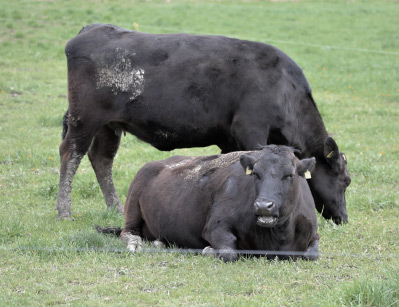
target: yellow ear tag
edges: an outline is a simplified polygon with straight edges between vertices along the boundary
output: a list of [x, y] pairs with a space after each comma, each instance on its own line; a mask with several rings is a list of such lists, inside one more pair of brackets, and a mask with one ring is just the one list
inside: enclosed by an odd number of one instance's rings
[[248, 167], [246, 169], [246, 175], [248, 175], [252, 174], [252, 170]]
[[305, 179], [311, 179], [311, 174], [309, 170], [307, 170], [304, 175], [305, 175]]
[[327, 158], [331, 158], [334, 152], [335, 151], [331, 151], [327, 156]]

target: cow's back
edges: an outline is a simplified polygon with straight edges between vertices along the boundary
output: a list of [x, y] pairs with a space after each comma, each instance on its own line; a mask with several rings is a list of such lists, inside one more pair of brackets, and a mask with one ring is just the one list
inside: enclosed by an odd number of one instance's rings
[[[68, 43], [65, 50], [68, 60], [68, 68], [70, 95], [70, 107], [72, 113], [79, 108], [78, 104], [86, 104], [88, 109], [97, 111], [97, 117], [104, 123], [117, 122], [120, 127], [161, 150], [168, 150], [179, 148], [217, 145], [227, 152], [240, 149], [254, 149], [256, 145], [264, 145], [268, 142], [266, 137], [251, 135], [256, 141], [234, 139], [243, 137], [236, 131], [249, 121], [258, 123], [257, 132], [267, 131], [269, 127], [278, 127], [284, 125], [286, 103], [293, 103], [298, 100], [292, 98], [294, 88], [305, 96], [310, 93], [310, 88], [301, 70], [291, 58], [277, 48], [266, 44], [219, 36], [180, 34], [150, 34], [122, 29], [111, 25], [96, 24], [86, 27]], [[86, 96], [84, 100], [73, 97]], [[178, 113], [180, 120], [175, 120]]]
[[[94, 24], [85, 27], [72, 39], [66, 45], [65, 52], [68, 59], [81, 57], [95, 62], [100, 66], [104, 58], [118, 60], [128, 60], [135, 56], [136, 64], [148, 69], [152, 66], [159, 66], [160, 70], [157, 74], [172, 80], [176, 77], [173, 73], [181, 75], [180, 68], [185, 67], [190, 70], [189, 66], [193, 66], [197, 73], [202, 73], [202, 69], [207, 69], [208, 78], [219, 83], [226, 83], [229, 76], [231, 80], [238, 80], [239, 83], [247, 85], [244, 78], [249, 78], [255, 74], [251, 81], [255, 82], [254, 86], [267, 87], [266, 82], [275, 82], [279, 79], [288, 77], [296, 86], [311, 91], [300, 67], [287, 55], [276, 47], [263, 43], [232, 38], [223, 36], [203, 35], [195, 35], [179, 33], [173, 34], [152, 34], [123, 29], [116, 26], [105, 24]], [[126, 51], [125, 58], [115, 58], [115, 54], [119, 56]], [[223, 70], [227, 71], [231, 75], [222, 75]], [[163, 70], [165, 66], [170, 67], [168, 71]], [[227, 80], [217, 80], [219, 76]], [[167, 77], [164, 73], [171, 73]], [[150, 78], [157, 78], [153, 74]], [[275, 80], [269, 80], [272, 76]], [[270, 78], [266, 75], [270, 73]]]

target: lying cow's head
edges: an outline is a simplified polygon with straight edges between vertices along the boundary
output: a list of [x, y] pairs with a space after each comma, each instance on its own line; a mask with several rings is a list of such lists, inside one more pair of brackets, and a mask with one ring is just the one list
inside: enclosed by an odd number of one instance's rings
[[333, 138], [329, 137], [324, 141], [324, 153], [323, 157], [317, 159], [317, 166], [312, 174], [312, 178], [309, 183], [317, 210], [322, 213], [323, 217], [327, 219], [331, 219], [337, 224], [344, 222], [348, 222], [348, 218], [346, 208], [345, 192], [351, 181], [347, 168], [347, 163], [345, 155], [339, 152], [338, 147]]
[[293, 210], [298, 200], [298, 191], [299, 187], [298, 176], [304, 176], [307, 171], [312, 171], [315, 165], [315, 158], [312, 158], [300, 160], [295, 156], [294, 151], [291, 147], [270, 145], [263, 148], [262, 151], [243, 155], [239, 158], [241, 164], [249, 175], [253, 176], [255, 185], [256, 197], [254, 204], [255, 214], [257, 217], [257, 225], [270, 228], [276, 226], [281, 221], [283, 223]]

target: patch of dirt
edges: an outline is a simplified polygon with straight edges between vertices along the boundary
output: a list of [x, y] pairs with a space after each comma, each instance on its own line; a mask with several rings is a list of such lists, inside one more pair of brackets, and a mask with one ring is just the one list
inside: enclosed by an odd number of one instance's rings
[[9, 93], [13, 96], [13, 97], [22, 95], [22, 92], [17, 91], [13, 90]]

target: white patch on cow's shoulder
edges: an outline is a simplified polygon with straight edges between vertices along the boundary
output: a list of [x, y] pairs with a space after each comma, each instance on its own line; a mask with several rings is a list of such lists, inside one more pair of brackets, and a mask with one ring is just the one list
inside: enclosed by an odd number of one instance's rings
[[233, 164], [239, 161], [242, 154], [251, 153], [251, 152], [246, 151], [231, 152], [233, 153], [223, 154], [218, 156], [213, 159], [203, 161], [203, 157], [186, 157], [179, 161], [165, 165], [166, 168], [173, 169], [176, 174], [183, 176], [184, 180], [197, 180], [209, 172], [214, 170], [221, 169], [228, 167]]
[[144, 76], [145, 72], [144, 69], [138, 67], [134, 67], [134, 63], [132, 63], [132, 59], [135, 55], [135, 53], [130, 53], [126, 50], [117, 47], [115, 58], [111, 61], [108, 59], [99, 61], [99, 65], [97, 68], [97, 83], [96, 88], [100, 89], [104, 87], [110, 87], [114, 96], [121, 92], [128, 92], [132, 94], [129, 99], [133, 100], [143, 92], [144, 88]]
[[238, 151], [230, 153], [226, 154], [223, 154], [212, 160], [201, 162], [200, 160], [198, 164], [193, 164], [193, 167], [184, 170], [185, 175], [184, 179], [192, 180], [193, 179], [197, 179], [203, 176], [207, 173], [212, 170], [225, 168], [239, 161], [241, 155], [249, 152]]
[[170, 169], [174, 169], [185, 165], [190, 162], [195, 158], [193, 157], [187, 157], [187, 158], [182, 160], [177, 163], [169, 164], [166, 165], [166, 167]]
[[202, 165], [198, 164], [200, 165], [196, 165], [194, 168], [188, 169], [186, 171], [185, 179], [193, 179], [199, 177], [199, 173], [200, 174], [202, 169], [203, 169]]

